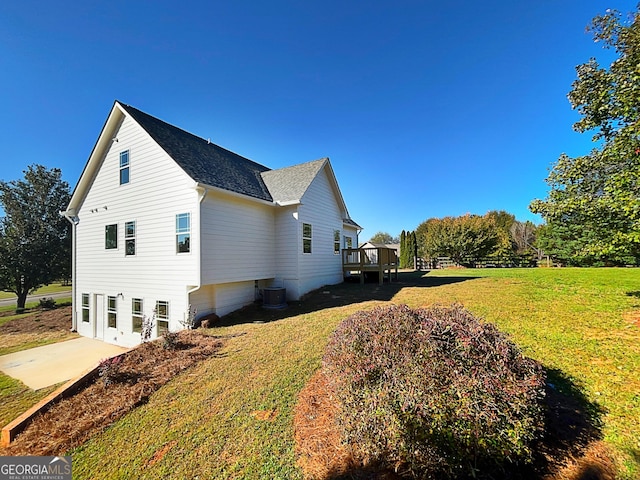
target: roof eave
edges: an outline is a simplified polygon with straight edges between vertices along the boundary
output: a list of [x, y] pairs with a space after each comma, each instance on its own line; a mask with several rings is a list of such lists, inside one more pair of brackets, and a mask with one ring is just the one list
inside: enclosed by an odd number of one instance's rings
[[278, 203], [266, 200], [236, 192], [222, 188], [210, 185], [200, 182], [196, 182], [194, 186], [195, 189], [203, 189], [205, 192], [205, 194], [210, 191], [221, 193], [237, 198], [239, 198], [269, 206], [276, 206]]

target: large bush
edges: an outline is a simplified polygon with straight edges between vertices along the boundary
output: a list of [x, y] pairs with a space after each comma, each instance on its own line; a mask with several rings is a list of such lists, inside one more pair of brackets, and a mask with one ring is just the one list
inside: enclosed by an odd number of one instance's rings
[[343, 321], [332, 335], [323, 360], [324, 371], [335, 390], [339, 406], [338, 423], [344, 437], [364, 463], [378, 463], [421, 478], [435, 475], [439, 478], [489, 473], [510, 464], [529, 461], [531, 453], [530, 443], [540, 435], [543, 422], [544, 372], [538, 363], [523, 356], [519, 349], [491, 324], [482, 323], [460, 306], [412, 310], [405, 306], [392, 306], [356, 313]]

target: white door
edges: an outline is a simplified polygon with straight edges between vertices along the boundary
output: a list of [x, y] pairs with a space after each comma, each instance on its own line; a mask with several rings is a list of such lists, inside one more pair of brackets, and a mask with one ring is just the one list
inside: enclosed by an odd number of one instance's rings
[[105, 312], [104, 295], [100, 294], [96, 294], [94, 303], [95, 307], [94, 316], [94, 338], [102, 340], [104, 339], [105, 317]]

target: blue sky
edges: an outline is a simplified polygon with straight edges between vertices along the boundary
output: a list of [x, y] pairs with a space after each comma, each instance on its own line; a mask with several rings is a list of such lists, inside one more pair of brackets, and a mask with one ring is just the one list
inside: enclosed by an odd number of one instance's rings
[[73, 190], [115, 98], [274, 169], [329, 156], [352, 218], [364, 227], [361, 241], [382, 230], [395, 235], [415, 228], [427, 218], [504, 209], [522, 220], [541, 221], [526, 208], [532, 199], [545, 197], [547, 171], [560, 154], [583, 155], [592, 148], [590, 135], [573, 133], [572, 124], [579, 118], [565, 98], [575, 77], [575, 66], [596, 55], [604, 63], [612, 57], [584, 31], [591, 18], [611, 7], [626, 13], [635, 9], [636, 1], [543, 0], [520, 2], [502, 0], [472, 1], [245, 1], [170, 1], [52, 2], [10, 0], [0, 3], [0, 180], [17, 179], [32, 162], [60, 168]]

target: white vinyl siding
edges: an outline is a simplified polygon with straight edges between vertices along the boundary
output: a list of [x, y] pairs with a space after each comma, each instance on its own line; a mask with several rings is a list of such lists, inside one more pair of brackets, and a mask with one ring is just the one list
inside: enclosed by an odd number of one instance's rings
[[202, 284], [215, 284], [272, 278], [276, 269], [274, 254], [275, 236], [274, 207], [228, 195], [223, 192], [214, 192], [207, 195], [201, 206], [202, 278]]
[[[126, 117], [116, 134], [119, 140], [111, 145], [78, 212], [80, 222], [76, 228], [76, 277], [77, 291], [111, 295], [115, 292], [123, 292], [123, 298], [120, 302], [123, 306], [116, 340], [112, 335], [104, 340], [132, 347], [140, 342], [140, 336], [131, 332], [131, 324], [125, 319], [130, 317], [131, 298], [144, 299], [144, 315], [151, 316], [157, 300], [169, 301], [172, 309], [172, 328], [179, 329], [178, 319], [182, 319], [188, 308], [187, 291], [199, 282], [198, 250], [199, 246], [198, 229], [199, 225], [198, 193], [194, 188], [194, 183], [174, 161], [132, 120]], [[191, 255], [176, 255], [176, 214], [191, 211]], [[125, 147], [136, 154], [130, 158], [135, 171], [135, 181], [127, 188], [118, 189], [113, 181], [119, 174], [119, 154]], [[118, 224], [118, 235], [122, 240], [117, 256], [113, 250], [105, 250], [105, 225]], [[136, 221], [135, 237], [135, 256], [124, 256], [125, 222]], [[77, 304], [81, 305], [81, 298], [76, 298]]]
[[341, 255], [334, 255], [334, 234], [336, 230], [342, 230], [343, 224], [343, 215], [338, 206], [333, 188], [329, 180], [326, 170], [321, 170], [312, 182], [304, 196], [298, 210], [300, 224], [307, 223], [312, 225], [313, 255], [301, 254], [299, 260], [298, 281], [301, 294], [324, 285], [335, 284], [343, 281]]

